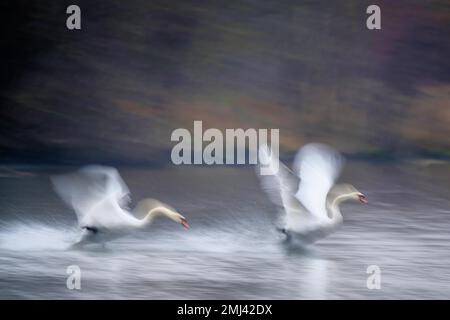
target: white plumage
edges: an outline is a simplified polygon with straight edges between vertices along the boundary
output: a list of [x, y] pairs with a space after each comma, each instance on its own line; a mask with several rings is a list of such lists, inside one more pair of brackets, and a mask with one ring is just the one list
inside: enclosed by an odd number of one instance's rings
[[259, 148], [259, 163], [270, 171], [271, 175], [259, 175], [262, 186], [271, 200], [281, 208], [283, 213], [280, 227], [289, 239], [297, 239], [303, 244], [310, 243], [326, 236], [337, 228], [343, 221], [339, 206], [342, 201], [349, 200], [358, 200], [367, 204], [367, 198], [351, 185], [347, 184], [334, 185], [343, 167], [344, 159], [337, 151], [327, 145], [316, 143], [312, 143], [304, 146], [297, 154], [294, 161], [293, 170], [290, 169], [271, 154], [271, 150], [264, 144]]
[[83, 235], [78, 245], [90, 242], [104, 242], [127, 234], [135, 230], [144, 228], [150, 224], [156, 216], [163, 215], [181, 224], [187, 228], [189, 227], [185, 218], [169, 206], [152, 199], [145, 199], [140, 201], [132, 213], [128, 209], [130, 191], [115, 168], [102, 166], [87, 166], [74, 173], [54, 176], [52, 180], [55, 190], [62, 200], [75, 211], [79, 225], [83, 230]]

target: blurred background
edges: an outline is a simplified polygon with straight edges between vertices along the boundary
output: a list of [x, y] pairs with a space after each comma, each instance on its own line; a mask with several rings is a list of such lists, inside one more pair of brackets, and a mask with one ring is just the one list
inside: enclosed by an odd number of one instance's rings
[[[382, 30], [371, 31], [366, 28], [366, 8], [374, 1], [262, 1], [254, 0], [232, 1], [137, 1], [3, 1], [0, 6], [1, 18], [0, 157], [2, 162], [49, 163], [77, 164], [89, 162], [119, 163], [137, 165], [170, 164], [171, 132], [180, 126], [192, 130], [193, 120], [203, 120], [203, 128], [280, 128], [280, 151], [285, 156], [291, 154], [304, 143], [312, 140], [330, 143], [348, 155], [379, 159], [417, 156], [450, 157], [450, 7], [447, 0], [414, 1], [375, 1], [381, 8]], [[81, 7], [82, 30], [70, 31], [66, 29], [66, 7], [74, 3]]]

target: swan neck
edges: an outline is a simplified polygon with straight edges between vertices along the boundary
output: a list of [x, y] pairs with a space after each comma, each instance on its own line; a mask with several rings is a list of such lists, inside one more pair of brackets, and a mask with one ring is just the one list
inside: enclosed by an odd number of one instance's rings
[[342, 220], [342, 215], [340, 211], [340, 204], [344, 201], [348, 199], [347, 195], [346, 194], [336, 196], [335, 198], [331, 200], [328, 208], [329, 216], [330, 220]]
[[151, 224], [155, 218], [162, 216], [165, 216], [175, 221], [175, 217], [176, 213], [171, 210], [164, 207], [156, 207], [149, 211], [147, 215], [141, 220], [141, 224], [142, 226], [146, 226]]
[[352, 198], [352, 194], [341, 194], [332, 199], [331, 203], [331, 207], [338, 208], [341, 203], [347, 200], [353, 199]]

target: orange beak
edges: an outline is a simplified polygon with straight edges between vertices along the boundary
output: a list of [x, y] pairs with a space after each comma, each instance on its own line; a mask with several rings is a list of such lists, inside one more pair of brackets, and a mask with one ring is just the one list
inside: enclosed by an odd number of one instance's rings
[[368, 202], [368, 200], [366, 196], [362, 194], [361, 194], [357, 197], [359, 197], [359, 201], [364, 204], [367, 204]]
[[186, 219], [184, 218], [182, 218], [181, 221], [181, 223], [183, 226], [184, 227], [187, 229], [191, 228], [190, 227], [189, 224], [188, 224]]

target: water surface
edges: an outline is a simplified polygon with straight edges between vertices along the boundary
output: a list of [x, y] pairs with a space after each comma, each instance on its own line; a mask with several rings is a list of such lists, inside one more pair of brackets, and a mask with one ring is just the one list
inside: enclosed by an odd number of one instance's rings
[[[160, 170], [119, 168], [131, 190], [133, 203], [146, 196], [155, 197], [174, 206], [188, 218], [191, 228], [187, 231], [168, 220], [160, 219], [147, 232], [109, 242], [106, 248], [94, 247], [81, 251], [66, 250], [79, 235], [75, 215], [53, 194], [47, 173], [72, 168], [24, 168], [13, 171], [4, 169], [0, 182], [0, 299], [122, 299], [355, 299], [450, 298], [450, 165], [374, 164], [348, 163], [341, 181], [352, 183], [369, 197], [369, 205], [350, 203], [343, 206], [344, 226], [336, 233], [305, 250], [293, 250], [283, 245], [280, 234], [275, 230], [277, 211], [260, 189], [252, 168], [196, 167], [171, 168]], [[66, 268], [71, 265], [80, 266], [82, 275], [81, 290], [66, 289]], [[378, 265], [381, 269], [381, 290], [369, 290], [366, 285], [368, 265]]]

